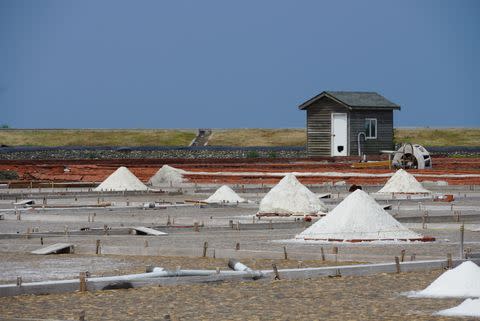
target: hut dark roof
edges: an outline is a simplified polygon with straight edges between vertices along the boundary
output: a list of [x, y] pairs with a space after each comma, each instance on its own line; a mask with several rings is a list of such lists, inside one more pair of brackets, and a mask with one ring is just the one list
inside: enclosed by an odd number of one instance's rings
[[386, 98], [375, 92], [363, 92], [341, 91], [323, 91], [323, 92], [301, 104], [298, 109], [305, 109], [309, 106], [316, 101], [321, 99], [327, 97], [336, 101], [344, 105], [350, 109], [395, 109], [400, 110], [400, 106], [386, 99]]

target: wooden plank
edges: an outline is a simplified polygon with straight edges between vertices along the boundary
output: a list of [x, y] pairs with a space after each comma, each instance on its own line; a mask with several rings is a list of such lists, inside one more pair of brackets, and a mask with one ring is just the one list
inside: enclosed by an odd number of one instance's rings
[[32, 251], [31, 254], [44, 255], [52, 254], [67, 253], [72, 253], [74, 248], [74, 245], [70, 243], [57, 243]]
[[318, 198], [331, 198], [332, 194], [330, 193], [324, 193], [320, 194], [317, 194]]
[[168, 235], [168, 233], [162, 232], [152, 228], [145, 227], [141, 226], [143, 227], [134, 227], [133, 230], [135, 230], [137, 234], [141, 234], [157, 236], [163, 236]]
[[390, 161], [386, 160], [388, 161], [374, 161], [358, 163], [354, 163], [352, 164], [352, 168], [366, 168], [385, 167], [389, 167], [390, 165]]

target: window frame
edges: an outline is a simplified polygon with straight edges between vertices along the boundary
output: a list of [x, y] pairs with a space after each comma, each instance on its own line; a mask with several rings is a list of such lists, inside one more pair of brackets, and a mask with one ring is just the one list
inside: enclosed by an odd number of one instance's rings
[[[378, 123], [377, 118], [365, 118], [365, 138], [366, 140], [371, 139], [377, 139], [378, 125]], [[372, 121], [374, 122], [375, 128], [375, 135], [373, 136], [370, 135], [372, 130], [371, 125]], [[367, 123], [368, 121], [368, 126], [370, 127], [367, 127]], [[368, 132], [369, 131], [371, 132]]]

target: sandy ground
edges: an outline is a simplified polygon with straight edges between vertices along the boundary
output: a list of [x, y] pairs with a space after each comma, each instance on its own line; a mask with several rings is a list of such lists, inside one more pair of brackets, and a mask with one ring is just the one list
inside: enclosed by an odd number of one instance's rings
[[[379, 202], [392, 204], [391, 214], [402, 220], [411, 220], [406, 225], [422, 234], [437, 237], [434, 243], [316, 243], [295, 242], [291, 240], [308, 225], [290, 218], [261, 219], [253, 224], [253, 216], [264, 191], [255, 191], [240, 195], [255, 203], [221, 207], [205, 207], [182, 204], [187, 199], [205, 199], [209, 194], [190, 191], [185, 195], [152, 194], [101, 196], [102, 200], [116, 205], [108, 208], [25, 209], [18, 207], [16, 212], [21, 214], [21, 220], [17, 220], [13, 204], [14, 198], [5, 191], [0, 191], [0, 213], [5, 217], [0, 222], [0, 283], [12, 283], [20, 275], [24, 282], [78, 277], [79, 272], [88, 271], [95, 276], [144, 272], [146, 264], [174, 269], [178, 267], [189, 268], [225, 269], [228, 257], [235, 257], [253, 268], [270, 268], [273, 261], [280, 268], [347, 264], [351, 262], [392, 262], [404, 249], [406, 261], [415, 255], [416, 260], [446, 258], [447, 252], [459, 257], [459, 225], [454, 216], [455, 211], [474, 218], [466, 222], [465, 247], [474, 252], [480, 252], [480, 232], [474, 232], [480, 225], [480, 192], [444, 186], [445, 191], [456, 194], [453, 210], [450, 203], [438, 203], [431, 200], [383, 200]], [[436, 320], [431, 313], [459, 304], [460, 300], [409, 299], [400, 295], [401, 292], [422, 289], [437, 277], [442, 271], [432, 271], [358, 277], [320, 278], [301, 280], [281, 281], [229, 282], [220, 284], [171, 286], [72, 294], [0, 298], [0, 320], [38, 318], [45, 320], [78, 320], [79, 311], [86, 310], [87, 320], [165, 320], [168, 313], [171, 320]], [[76, 195], [65, 195], [58, 191], [49, 191], [48, 205], [74, 205], [97, 204], [99, 196], [80, 192]], [[45, 245], [63, 242], [75, 244], [75, 254], [42, 256], [34, 256], [28, 252], [41, 247], [41, 236]], [[170, 235], [157, 237], [128, 234], [128, 228], [134, 226], [155, 226]], [[346, 194], [343, 187], [329, 199], [325, 199], [327, 206], [333, 208]], [[138, 205], [155, 201], [170, 202], [169, 206], [144, 210]], [[434, 221], [423, 228], [421, 223], [415, 222], [426, 212]], [[33, 198], [40, 204], [44, 194], [25, 192], [24, 198]], [[290, 222], [292, 225], [271, 229], [267, 227], [270, 222]], [[102, 255], [95, 255], [95, 241], [100, 239]], [[100, 229], [89, 234], [77, 232], [81, 228]], [[208, 242], [207, 258], [201, 258], [204, 242]], [[181, 228], [164, 228], [169, 219]], [[230, 221], [240, 222], [240, 230], [230, 228]], [[197, 233], [191, 226], [195, 222], [204, 224]], [[325, 251], [327, 262], [321, 261], [321, 247]], [[24, 234], [28, 230], [39, 230], [28, 237]], [[111, 229], [107, 235], [102, 230], [105, 224]], [[289, 260], [284, 260], [284, 245], [287, 249]], [[333, 254], [333, 247], [338, 247], [338, 255]]]
[[74, 293], [57, 295], [27, 296], [0, 299], [0, 320], [14, 320], [30, 318], [37, 320], [78, 320], [79, 311], [85, 310], [87, 320], [276, 320], [448, 320], [448, 318], [432, 316], [434, 312], [457, 305], [462, 300], [450, 299], [409, 299], [400, 293], [424, 288], [442, 272], [440, 271], [418, 273], [384, 274], [372, 276], [328, 278], [318, 278], [306, 280], [271, 280], [251, 282], [229, 282], [217, 284], [203, 284], [103, 291], [88, 293]]

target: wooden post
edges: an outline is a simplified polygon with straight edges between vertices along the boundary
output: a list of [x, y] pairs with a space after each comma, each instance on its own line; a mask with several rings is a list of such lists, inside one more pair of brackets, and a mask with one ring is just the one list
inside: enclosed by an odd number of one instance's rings
[[407, 250], [403, 249], [401, 251], [401, 262], [404, 262], [405, 255], [406, 251]]
[[449, 253], [447, 255], [447, 269], [452, 269], [453, 266], [452, 255], [453, 254]]
[[238, 250], [236, 251], [240, 250], [240, 244], [241, 243], [237, 242], [235, 248], [235, 250]]
[[272, 265], [273, 271], [275, 275], [274, 279], [276, 280], [280, 280], [280, 276], [276, 265], [274, 262]]
[[397, 273], [400, 273], [401, 272], [400, 267], [400, 261], [398, 256], [395, 256], [395, 260], [396, 268]]
[[464, 259], [464, 225], [462, 222], [462, 225], [460, 227], [460, 258], [463, 259]]
[[80, 286], [79, 288], [80, 292], [85, 292], [87, 290], [86, 283], [86, 273], [84, 272], [80, 272], [79, 278], [80, 280]]
[[101, 254], [101, 242], [100, 240], [96, 240], [96, 249], [95, 254], [97, 254], [97, 255]]
[[283, 246], [284, 254], [284, 259], [287, 260], [288, 260], [288, 256], [286, 246]]
[[333, 247], [332, 251], [335, 256], [335, 262], [339, 261], [338, 260], [337, 255], [338, 257], [338, 247]]
[[325, 256], [323, 247], [320, 248], [321, 252], [321, 257], [322, 261], [325, 261]]
[[203, 247], [203, 255], [201, 256], [206, 257], [208, 245], [208, 243], [209, 242], [205, 241]]

